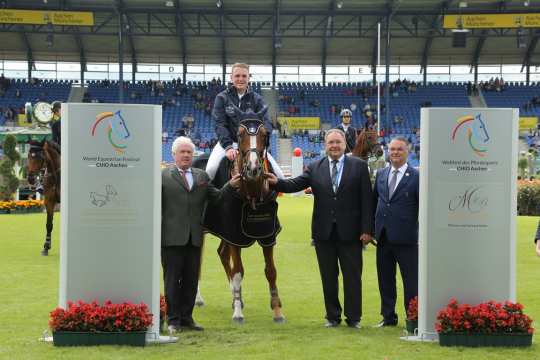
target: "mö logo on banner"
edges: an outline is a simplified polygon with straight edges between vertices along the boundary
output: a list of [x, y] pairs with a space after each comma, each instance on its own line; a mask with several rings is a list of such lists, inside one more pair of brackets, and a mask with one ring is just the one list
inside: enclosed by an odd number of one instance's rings
[[96, 129], [99, 124], [104, 120], [108, 120], [107, 131], [107, 135], [109, 142], [114, 149], [118, 154], [123, 154], [127, 148], [126, 142], [131, 136], [127, 126], [126, 122], [122, 116], [120, 110], [113, 112], [102, 112], [96, 116], [96, 120], [93, 125], [91, 131], [91, 135], [95, 136]]
[[473, 117], [469, 115], [461, 117], [457, 121], [458, 124], [454, 127], [451, 134], [452, 142], [455, 142], [456, 136], [460, 128], [466, 129], [466, 135], [468, 143], [473, 152], [479, 157], [483, 157], [487, 155], [487, 144], [489, 143], [490, 139], [485, 122], [481, 119], [481, 113]]

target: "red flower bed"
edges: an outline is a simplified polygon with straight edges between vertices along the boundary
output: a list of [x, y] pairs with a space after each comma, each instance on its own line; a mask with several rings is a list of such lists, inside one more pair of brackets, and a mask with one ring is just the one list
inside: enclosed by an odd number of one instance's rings
[[512, 333], [521, 334], [532, 334], [535, 330], [531, 327], [532, 319], [523, 313], [523, 304], [508, 302], [501, 303], [492, 301], [473, 306], [466, 304], [459, 304], [456, 299], [451, 299], [447, 307], [439, 311], [435, 327], [438, 333], [493, 334], [508, 334]]
[[129, 302], [125, 302], [120, 304], [114, 304], [107, 299], [102, 307], [95, 301], [88, 303], [81, 301], [74, 303], [68, 302], [67, 310], [59, 307], [50, 313], [49, 326], [53, 332], [63, 331], [86, 332], [122, 332], [145, 331], [152, 325], [153, 314], [149, 313], [147, 305], [143, 303], [137, 305]]

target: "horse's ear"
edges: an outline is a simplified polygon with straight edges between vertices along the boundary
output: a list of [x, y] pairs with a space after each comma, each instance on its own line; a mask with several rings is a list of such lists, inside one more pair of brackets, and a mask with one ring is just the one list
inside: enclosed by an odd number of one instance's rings
[[268, 105], [264, 105], [262, 109], [258, 112], [256, 113], [257, 117], [262, 121], [267, 112], [269, 108]]

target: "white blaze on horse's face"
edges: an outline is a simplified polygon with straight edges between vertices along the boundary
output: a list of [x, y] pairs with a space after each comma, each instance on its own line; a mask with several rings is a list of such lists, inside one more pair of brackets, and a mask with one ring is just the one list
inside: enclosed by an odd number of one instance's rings
[[258, 167], [257, 144], [257, 136], [255, 135], [250, 135], [249, 137], [250, 143], [249, 164], [249, 170], [256, 172], [256, 171]]

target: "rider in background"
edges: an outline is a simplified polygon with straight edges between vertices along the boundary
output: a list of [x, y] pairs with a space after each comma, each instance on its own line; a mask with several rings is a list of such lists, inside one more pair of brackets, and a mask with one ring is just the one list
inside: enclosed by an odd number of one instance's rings
[[54, 143], [56, 149], [60, 154], [61, 136], [61, 102], [57, 101], [52, 103], [52, 107], [53, 117], [51, 123], [52, 140]]
[[[231, 79], [232, 85], [217, 95], [215, 99], [212, 115], [216, 123], [215, 129], [218, 138], [218, 142], [213, 149], [207, 164], [206, 171], [211, 179], [214, 179], [220, 163], [225, 155], [231, 162], [235, 159], [238, 153], [237, 146], [237, 135], [239, 124], [242, 119], [235, 109], [237, 107], [244, 112], [252, 111], [256, 113], [262, 110], [266, 105], [261, 95], [253, 92], [249, 86], [249, 65], [242, 63], [235, 63], [232, 67]], [[276, 176], [280, 178], [284, 177], [282, 171], [277, 163], [270, 153], [266, 154]], [[271, 136], [273, 127], [268, 113], [266, 113], [263, 120], [265, 128], [268, 132], [268, 139]]]
[[356, 129], [350, 125], [352, 118], [352, 114], [351, 110], [347, 109], [343, 109], [340, 114], [342, 122], [335, 128], [341, 130], [345, 133], [346, 139], [346, 148], [345, 153], [351, 153], [355, 147], [356, 141]]

